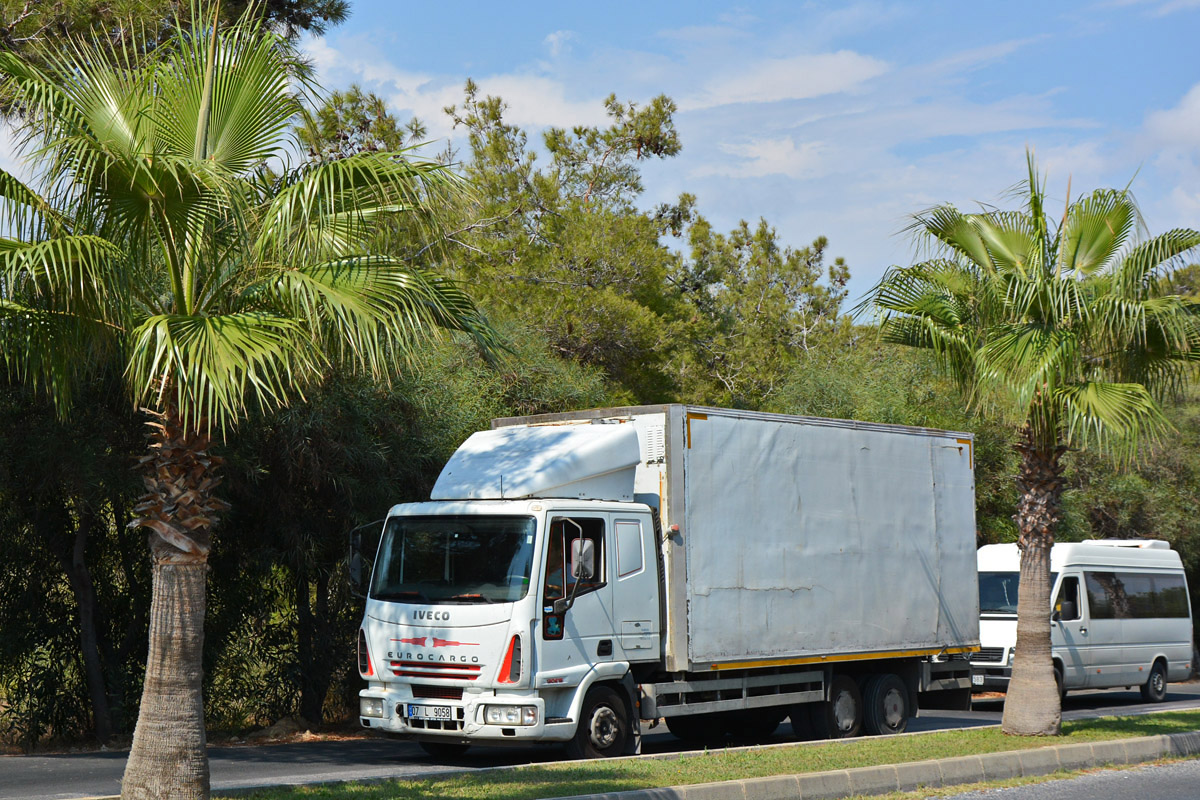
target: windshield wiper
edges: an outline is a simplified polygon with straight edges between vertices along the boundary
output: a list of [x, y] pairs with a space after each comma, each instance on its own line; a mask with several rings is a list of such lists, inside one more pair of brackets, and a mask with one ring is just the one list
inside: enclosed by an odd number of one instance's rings
[[445, 598], [449, 601], [468, 602], [475, 602], [491, 604], [496, 601], [481, 594], [475, 593], [464, 593]]
[[397, 590], [399, 591], [386, 592], [372, 595], [372, 599], [387, 600], [400, 600], [413, 599], [422, 601], [428, 603], [432, 602], [424, 593], [417, 590]]

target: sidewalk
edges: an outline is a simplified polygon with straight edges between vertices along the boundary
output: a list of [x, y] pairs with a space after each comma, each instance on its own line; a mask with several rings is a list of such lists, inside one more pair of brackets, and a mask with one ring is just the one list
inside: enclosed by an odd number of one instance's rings
[[820, 800], [949, 786], [1019, 777], [1045, 775], [1061, 770], [1074, 770], [1111, 765], [1143, 763], [1165, 757], [1200, 755], [1200, 731], [1101, 742], [1051, 746], [1034, 749], [833, 771], [611, 793], [574, 796], [568, 800]]

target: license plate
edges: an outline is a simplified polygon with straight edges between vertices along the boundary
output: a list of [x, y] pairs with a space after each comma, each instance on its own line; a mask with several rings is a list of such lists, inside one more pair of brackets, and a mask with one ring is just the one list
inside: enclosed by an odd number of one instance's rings
[[410, 718], [440, 720], [444, 720], [448, 721], [452, 719], [451, 711], [451, 707], [447, 706], [424, 705], [418, 704], [407, 704], [406, 716]]
[[984, 675], [980, 674], [973, 674], [971, 678], [972, 685], [980, 686], [984, 685]]

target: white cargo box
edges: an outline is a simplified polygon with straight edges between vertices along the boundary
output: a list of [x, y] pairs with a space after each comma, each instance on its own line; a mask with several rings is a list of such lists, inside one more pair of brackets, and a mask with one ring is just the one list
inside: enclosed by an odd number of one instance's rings
[[[658, 509], [663, 523], [667, 621], [666, 668], [672, 670], [716, 669], [964, 652], [979, 647], [972, 435], [900, 426], [671, 405], [612, 409], [496, 420], [493, 428], [590, 424], [631, 425], [638, 431], [640, 461], [633, 476], [635, 499]], [[582, 476], [557, 476], [552, 483], [578, 486]], [[613, 435], [629, 441], [628, 429], [613, 428]]]

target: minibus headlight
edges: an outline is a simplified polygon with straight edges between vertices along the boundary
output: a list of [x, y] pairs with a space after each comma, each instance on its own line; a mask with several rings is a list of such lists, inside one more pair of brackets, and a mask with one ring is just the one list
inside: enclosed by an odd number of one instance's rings
[[383, 718], [383, 700], [380, 698], [370, 698], [364, 697], [360, 699], [360, 716], [364, 717]]
[[487, 705], [485, 709], [485, 720], [487, 724], [511, 726], [531, 726], [537, 724], [537, 706], [513, 706]]

